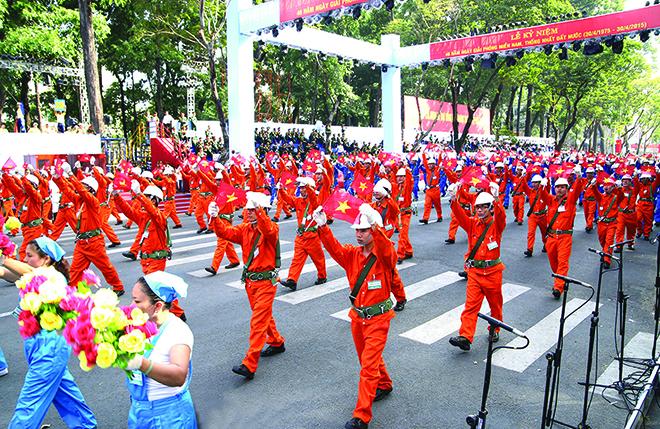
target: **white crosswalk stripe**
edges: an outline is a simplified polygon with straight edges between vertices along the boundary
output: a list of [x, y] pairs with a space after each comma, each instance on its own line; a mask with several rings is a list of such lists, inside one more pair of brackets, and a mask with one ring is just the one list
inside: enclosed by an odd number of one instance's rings
[[[134, 236], [137, 232], [137, 228], [133, 227], [133, 228], [129, 230], [125, 229], [119, 229], [114, 231], [120, 239], [125, 241], [130, 239], [132, 241]], [[60, 243], [67, 242], [75, 240], [76, 234], [72, 232], [68, 233], [64, 233], [58, 238], [57, 242]], [[196, 230], [186, 230], [184, 231], [171, 232], [170, 237], [177, 237], [187, 235], [196, 234]], [[205, 235], [201, 235], [202, 237]], [[212, 236], [215, 237], [215, 235]]]
[[[338, 279], [330, 281], [324, 284], [309, 287], [277, 297], [274, 299], [296, 305], [305, 302], [345, 289], [349, 288], [347, 276], [345, 276]], [[415, 263], [409, 262], [404, 262], [396, 268], [400, 271], [416, 265]]]
[[[311, 262], [304, 265], [301, 274], [310, 273], [308, 272], [316, 271], [316, 268], [313, 262]], [[234, 288], [241, 289], [244, 287], [240, 280], [226, 283], [226, 285]], [[338, 265], [334, 260], [326, 258], [326, 269], [334, 267]], [[286, 279], [288, 275], [289, 269], [284, 269], [279, 272], [279, 277], [282, 279]], [[289, 252], [286, 252], [288, 257], [293, 257], [293, 251], [291, 251], [289, 256]], [[281, 258], [284, 259], [284, 254], [282, 254]]]
[[[212, 276], [206, 270], [202, 269], [189, 272], [186, 274], [196, 277], [200, 278]], [[208, 259], [208, 266], [210, 266], [210, 263], [213, 257], [213, 253], [209, 253], [207, 257], [203, 258], [204, 255], [198, 255], [192, 260], [189, 258], [181, 258], [186, 260], [185, 263], [197, 261], [204, 259]], [[222, 268], [217, 272], [220, 274], [235, 271], [242, 268], [242, 264], [237, 267], [230, 269], [226, 269]], [[287, 259], [293, 257], [293, 251], [288, 251], [286, 252], [282, 252], [280, 256], [281, 259]], [[240, 255], [243, 251], [237, 247], [236, 252]]]
[[[461, 279], [456, 272], [448, 271], [426, 279], [408, 286], [404, 288], [406, 292], [406, 298], [409, 302], [415, 299], [454, 283]], [[350, 321], [349, 314], [350, 307], [330, 315], [333, 317], [347, 321]]]
[[[529, 339], [530, 343], [528, 347], [522, 350], [514, 350], [502, 349], [495, 352], [493, 356], [493, 365], [515, 371], [520, 373], [524, 371], [551, 348], [556, 344], [561, 310], [561, 306], [527, 330], [525, 334]], [[586, 304], [565, 320], [564, 335], [566, 335], [570, 332], [581, 322], [590, 315], [595, 305]], [[566, 307], [567, 316], [586, 302], [582, 299], [574, 298], [567, 302]], [[527, 342], [522, 338], [516, 338], [507, 344], [507, 346], [516, 347], [522, 346]]]
[[[425, 344], [432, 344], [451, 334], [459, 329], [461, 323], [460, 316], [465, 307], [465, 303], [429, 321], [399, 335], [401, 336]], [[528, 291], [530, 288], [510, 283], [505, 283], [502, 287], [503, 302], [505, 303]], [[480, 312], [485, 313], [490, 313], [490, 308], [488, 302], [484, 299]]]

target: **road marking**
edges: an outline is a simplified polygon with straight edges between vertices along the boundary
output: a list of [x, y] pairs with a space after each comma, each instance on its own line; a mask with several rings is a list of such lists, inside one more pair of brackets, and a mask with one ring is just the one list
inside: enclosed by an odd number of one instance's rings
[[[445, 287], [462, 279], [456, 272], [451, 271], [447, 271], [408, 286], [404, 288], [406, 292], [406, 299], [410, 301]], [[350, 321], [349, 314], [350, 307], [330, 315], [333, 317], [347, 321]]]
[[[308, 272], [316, 271], [316, 268], [313, 262], [311, 262], [304, 265], [301, 274], [310, 273]], [[239, 289], [243, 289], [244, 286], [240, 280], [225, 284], [228, 286]], [[326, 258], [326, 269], [339, 265], [332, 259]], [[279, 277], [282, 279], [287, 279], [288, 274], [289, 270], [285, 269], [279, 272]], [[286, 253], [291, 253], [287, 257], [293, 257], [293, 251]], [[284, 258], [284, 254], [280, 257]]]
[[[638, 332], [626, 345], [624, 351], [626, 358], [645, 359], [651, 360], [651, 352], [653, 348], [653, 334], [644, 332]], [[614, 359], [597, 380], [596, 384], [603, 385], [611, 385], [618, 380], [618, 360]], [[612, 400], [622, 399], [615, 389], [604, 389], [600, 387], [594, 388], [596, 396], [602, 394]], [[623, 379], [633, 372], [637, 371], [637, 369], [624, 363], [623, 370]]]
[[[525, 350], [510, 350], [504, 349], [496, 351], [493, 356], [493, 365], [521, 373], [547, 352], [556, 343], [561, 312], [561, 306], [527, 330], [524, 334], [529, 338], [530, 344]], [[572, 331], [575, 327], [592, 313], [594, 305], [584, 305], [581, 309], [566, 319], [564, 329], [564, 336]], [[582, 299], [574, 298], [569, 301], [566, 306], [566, 314], [569, 314], [586, 302]], [[507, 344], [507, 346], [518, 347], [522, 346], [527, 342], [521, 338], [516, 338]]]
[[[315, 299], [338, 291], [349, 287], [347, 277], [345, 276], [321, 285], [316, 285], [282, 295], [275, 298], [277, 300], [289, 303], [290, 304], [295, 305]], [[415, 263], [409, 262], [405, 262], [397, 267], [399, 271], [416, 265]]]
[[[57, 242], [59, 243], [71, 241], [75, 240], [76, 234], [72, 232], [68, 233], [64, 233], [58, 238]], [[115, 230], [115, 232], [119, 237], [123, 237], [125, 239], [127, 238], [122, 236], [125, 234], [132, 233], [135, 235], [137, 231], [137, 228], [133, 228], [129, 230], [125, 229]], [[170, 237], [175, 237], [192, 234], [196, 233], [196, 230], [187, 230], [175, 232], [170, 234]]]
[[[185, 273], [194, 277], [201, 278], [211, 277], [211, 274], [204, 269], [200, 269], [202, 270], [197, 270]], [[195, 257], [183, 258], [184, 259], [189, 259], [193, 261], [199, 261], [203, 256], [207, 256], [204, 259], [212, 260], [213, 256], [213, 253], [210, 253], [206, 255], [199, 255]], [[242, 264], [237, 267], [230, 269], [226, 269], [222, 268], [218, 270], [217, 275], [242, 269]], [[287, 251], [280, 254], [281, 259], [287, 259], [293, 257], [293, 251]], [[242, 250], [237, 248], [237, 254], [241, 254]], [[209, 264], [210, 267], [210, 261]]]
[[[431, 320], [401, 334], [400, 336], [425, 344], [432, 344], [438, 341], [454, 332], [459, 330], [461, 324], [460, 317], [465, 307], [465, 303], [459, 306], [454, 308]], [[502, 286], [503, 304], [528, 291], [530, 288], [510, 283], [506, 283]], [[490, 313], [490, 308], [488, 303], [485, 298], [481, 307], [480, 312], [485, 313]]]

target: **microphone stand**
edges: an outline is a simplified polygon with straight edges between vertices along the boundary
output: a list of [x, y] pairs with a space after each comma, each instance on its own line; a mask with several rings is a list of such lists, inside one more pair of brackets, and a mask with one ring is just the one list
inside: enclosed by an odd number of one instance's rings
[[489, 324], [488, 345], [486, 364], [482, 394], [481, 405], [480, 409], [476, 415], [471, 415], [466, 418], [466, 421], [470, 429], [485, 429], [486, 425], [486, 418], [488, 411], [486, 405], [490, 384], [492, 365], [493, 339], [495, 332], [495, 326]]
[[656, 356], [657, 338], [659, 333], [660, 311], [660, 243], [660, 233], [658, 233], [655, 238], [651, 240], [651, 244], [657, 244], [656, 263], [656, 273], [655, 288], [656, 294], [655, 299], [654, 316], [655, 322], [654, 337], [651, 360], [651, 365], [655, 364]]

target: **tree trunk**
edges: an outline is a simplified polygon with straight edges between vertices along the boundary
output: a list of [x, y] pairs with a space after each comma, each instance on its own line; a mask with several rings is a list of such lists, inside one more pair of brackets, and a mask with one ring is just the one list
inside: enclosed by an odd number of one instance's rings
[[125, 91], [124, 84], [126, 79], [125, 75], [123, 79], [117, 76], [118, 84], [119, 82], [120, 98], [121, 118], [123, 134], [125, 139], [128, 140], [128, 131], [126, 113], [127, 108], [126, 103]]
[[43, 118], [41, 110], [40, 93], [39, 95], [38, 84], [36, 77], [33, 76], [33, 81], [35, 93], [35, 106], [37, 114], [37, 120], [39, 129], [43, 132], [44, 131], [43, 126]]
[[532, 114], [531, 110], [533, 93], [533, 85], [529, 84], [527, 87], [526, 113], [525, 118], [525, 124], [524, 137], [531, 137], [533, 123], [532, 120]]
[[155, 66], [156, 82], [156, 98], [155, 102], [156, 106], [156, 114], [160, 121], [162, 120], [164, 115], [163, 98], [163, 87], [162, 80], [163, 82], [162, 73], [162, 59], [157, 55]]
[[544, 138], [545, 120], [545, 113], [543, 110], [543, 112], [538, 115], [540, 115], [539, 120], [539, 138]]
[[30, 111], [29, 97], [28, 99], [29, 92], [30, 72], [26, 71], [22, 73], [21, 80], [21, 84], [20, 99], [23, 105], [25, 113], [24, 115], [24, 119], [26, 130], [29, 129], [31, 116]]
[[452, 126], [453, 130], [454, 150], [458, 154], [462, 151], [463, 141], [459, 137], [458, 107], [458, 92], [459, 86], [457, 82], [450, 82], [451, 95], [452, 101]]
[[369, 126], [374, 127], [378, 127], [378, 122], [380, 111], [381, 97], [381, 93], [380, 88], [372, 88], [371, 92], [370, 103], [369, 119], [370, 123]]
[[316, 115], [318, 95], [318, 80], [319, 66], [318, 61], [313, 61], [314, 67], [314, 91], [312, 99], [311, 110], [311, 124], [316, 124]]
[[505, 123], [506, 128], [511, 131], [513, 130], [513, 106], [515, 99], [516, 92], [518, 87], [515, 86], [511, 88], [510, 98], [509, 96], [509, 98]]
[[497, 113], [497, 109], [500, 101], [502, 92], [504, 88], [504, 84], [500, 84], [497, 90], [490, 107], [490, 132], [492, 133], [493, 128], [493, 124]]
[[92, 17], [91, 0], [78, 0], [80, 15], [80, 28], [83, 52], [86, 87], [87, 94], [90, 112], [90, 118], [93, 128], [96, 133], [101, 133], [103, 130], [103, 108], [101, 100], [100, 82], [99, 78], [97, 62], [97, 53], [95, 43], [95, 37], [92, 22]]
[[516, 116], [516, 135], [520, 137], [520, 124], [521, 108], [521, 104], [524, 86], [523, 88], [522, 84], [519, 88], [518, 95], [517, 109]]
[[7, 94], [4, 86], [0, 84], [0, 118], [2, 118], [4, 109], [5, 101], [6, 103]]

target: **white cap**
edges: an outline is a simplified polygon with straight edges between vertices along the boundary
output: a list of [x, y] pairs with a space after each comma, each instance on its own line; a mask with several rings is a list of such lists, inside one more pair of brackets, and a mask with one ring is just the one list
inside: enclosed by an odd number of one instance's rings
[[315, 174], [322, 174], [326, 171], [325, 170], [322, 166], [318, 165], [320, 166], [317, 166], [317, 168], [315, 172]]
[[406, 172], [404, 168], [400, 168], [400, 170], [399, 168], [396, 174], [396, 176], [405, 176], [406, 174]]
[[461, 164], [457, 164], [456, 168], [454, 169], [457, 171], [462, 171], [463, 167], [463, 165]]
[[504, 163], [502, 162], [497, 162], [495, 165], [496, 168], [504, 168]]
[[141, 173], [141, 177], [149, 179], [153, 179], [153, 173], [150, 171], [144, 171]]
[[540, 182], [542, 181], [542, 177], [538, 174], [536, 174], [532, 177], [531, 181], [534, 182]]
[[392, 187], [390, 182], [386, 179], [380, 179], [375, 185], [372, 192], [377, 193], [389, 195], [391, 192]]
[[131, 169], [132, 173], [136, 175], [140, 175], [142, 171], [140, 167], [138, 166], [134, 167]]
[[263, 194], [264, 193], [252, 192], [251, 191], [246, 193], [247, 200], [246, 209], [254, 209], [258, 206], [264, 208], [271, 208], [270, 201], [270, 196]]
[[565, 186], [569, 186], [569, 183], [567, 179], [565, 178], [561, 178], [561, 177], [557, 179], [555, 183], [555, 187], [564, 185]]
[[651, 179], [651, 177], [652, 177], [650, 173], [646, 172], [645, 172], [641, 174], [640, 179]]
[[31, 174], [27, 174], [25, 177], [26, 179], [34, 185], [37, 186], [39, 185], [39, 181], [37, 177], [35, 175]]
[[152, 185], [149, 185], [144, 189], [143, 194], [151, 196], [153, 196], [163, 201], [164, 197], [162, 190], [156, 186]]
[[168, 165], [166, 166], [165, 166], [163, 170], [163, 174], [168, 175], [174, 174], [174, 170], [172, 166]]
[[594, 173], [595, 171], [593, 167], [589, 167], [586, 169], [586, 173]]
[[92, 177], [85, 177], [81, 182], [86, 185], [93, 189], [94, 192], [97, 192], [98, 188], [98, 182]]
[[426, 161], [430, 164], [436, 164], [437, 162], [435, 158], [436, 157], [431, 157]]
[[630, 174], [625, 174], [622, 176], [622, 180], [632, 180], [632, 178]]
[[223, 179], [223, 175], [222, 171], [217, 171], [219, 172], [216, 172], [215, 176], [215, 180], [219, 180]]
[[[371, 224], [369, 223], [367, 218], [364, 214], [360, 213], [357, 217], [354, 222], [351, 226], [352, 229], [364, 229], [371, 228]], [[380, 222], [377, 219], [376, 223], [379, 224], [377, 223], [382, 223], [382, 218], [380, 218], [380, 214], [376, 212], [373, 216], [377, 216], [380, 220]]]
[[310, 177], [300, 177], [296, 178], [296, 182], [298, 182], [299, 186], [307, 186], [313, 188], [315, 188], [316, 184], [314, 180]]
[[492, 204], [494, 200], [494, 198], [490, 193], [486, 192], [482, 192], [476, 197], [475, 202], [475, 206], [479, 205], [488, 204]]

